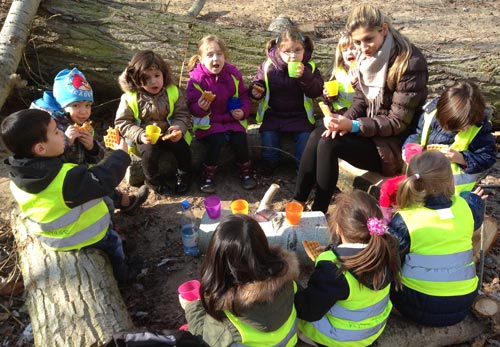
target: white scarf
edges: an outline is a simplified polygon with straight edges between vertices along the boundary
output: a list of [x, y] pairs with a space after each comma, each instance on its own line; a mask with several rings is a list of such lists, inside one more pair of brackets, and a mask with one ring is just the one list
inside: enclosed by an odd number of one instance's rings
[[362, 53], [358, 56], [357, 63], [359, 69], [357, 72], [360, 89], [368, 100], [368, 105], [367, 116], [372, 119], [377, 114], [383, 99], [383, 93], [386, 80], [389, 60], [394, 44], [393, 36], [390, 31], [388, 31], [382, 46], [374, 56], [370, 57], [366, 57]]

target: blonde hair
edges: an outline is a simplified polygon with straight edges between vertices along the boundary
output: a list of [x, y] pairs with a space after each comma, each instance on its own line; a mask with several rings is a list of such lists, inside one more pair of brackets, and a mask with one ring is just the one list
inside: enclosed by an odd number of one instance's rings
[[345, 32], [342, 32], [335, 50], [335, 56], [333, 64], [330, 75], [330, 80], [333, 80], [335, 72], [340, 66], [348, 72], [349, 66], [346, 70], [345, 68], [345, 63], [343, 57], [343, 51], [352, 46], [353, 46], [353, 42], [351, 36]]
[[376, 31], [382, 30], [384, 24], [386, 24], [394, 39], [395, 48], [397, 55], [395, 61], [388, 71], [387, 82], [388, 89], [394, 90], [397, 84], [401, 79], [407, 68], [409, 60], [412, 54], [412, 47], [410, 42], [407, 38], [394, 28], [389, 18], [381, 11], [372, 5], [368, 4], [363, 4], [356, 7], [349, 16], [346, 22], [346, 31], [351, 35], [353, 31], [359, 28], [365, 28], [369, 30]]
[[451, 166], [449, 161], [441, 152], [434, 150], [429, 150], [416, 155], [411, 158], [407, 168], [407, 176], [399, 185], [396, 201], [399, 208], [402, 209], [409, 206], [423, 204], [425, 196], [430, 195], [438, 195], [442, 194], [449, 198], [453, 196], [455, 188]]
[[206, 47], [209, 43], [214, 42], [218, 44], [224, 55], [225, 60], [228, 61], [229, 57], [228, 49], [226, 43], [220, 38], [214, 35], [207, 35], [201, 39], [198, 43], [198, 54], [192, 56], [189, 61], [187, 67], [188, 71], [192, 71], [196, 66], [197, 64], [201, 62], [201, 58], [205, 52]]
[[297, 27], [292, 26], [288, 26], [279, 33], [276, 38], [269, 40], [266, 44], [266, 53], [270, 50], [272, 46], [276, 45], [278, 49], [283, 43], [291, 41], [294, 42], [299, 42], [306, 51], [312, 52], [314, 49], [314, 45], [312, 39], [308, 35], [304, 35], [303, 33], [299, 31]]
[[368, 229], [368, 219], [374, 217], [380, 220], [384, 218], [375, 198], [364, 191], [359, 190], [355, 190], [349, 193], [341, 193], [336, 198], [336, 204], [334, 212], [329, 220], [329, 228], [333, 238], [335, 232], [338, 226], [341, 229], [344, 236], [349, 242], [368, 244], [365, 248], [357, 254], [352, 256], [343, 256], [338, 260], [341, 270], [350, 272], [364, 285], [380, 290], [387, 281], [388, 269], [399, 285], [399, 278], [400, 260], [398, 254], [398, 249], [397, 240], [390, 234], [386, 232], [382, 235], [371, 235]]

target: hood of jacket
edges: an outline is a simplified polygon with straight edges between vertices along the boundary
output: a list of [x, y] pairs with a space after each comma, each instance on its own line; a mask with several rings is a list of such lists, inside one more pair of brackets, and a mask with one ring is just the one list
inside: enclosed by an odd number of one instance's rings
[[[257, 303], [272, 302], [275, 298], [275, 297], [288, 282], [299, 279], [299, 265], [297, 257], [295, 253], [276, 247], [270, 246], [273, 251], [278, 252], [288, 265], [281, 273], [274, 277], [265, 281], [253, 282], [240, 286], [235, 294], [235, 299], [246, 304], [246, 307], [251, 307]], [[230, 303], [233, 300], [224, 300], [223, 309], [231, 310]], [[232, 298], [232, 293], [228, 293], [227, 296]]]
[[59, 172], [63, 163], [59, 157], [55, 158], [28, 158], [12, 156], [3, 161], [9, 170], [9, 178], [21, 189], [31, 194], [36, 194], [42, 191], [49, 185]]

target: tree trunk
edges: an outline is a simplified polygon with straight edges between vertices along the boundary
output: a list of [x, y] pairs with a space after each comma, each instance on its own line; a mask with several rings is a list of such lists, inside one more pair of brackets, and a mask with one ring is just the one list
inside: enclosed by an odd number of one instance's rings
[[187, 13], [188, 16], [195, 17], [200, 13], [205, 3], [205, 0], [195, 0], [193, 4], [190, 8]]
[[20, 210], [16, 209], [12, 212], [11, 225], [16, 239], [26, 294], [26, 303], [30, 314], [35, 343], [35, 346], [59, 346], [63, 347], [100, 345], [109, 340], [114, 332], [132, 328], [133, 324], [112, 273], [112, 269], [105, 254], [96, 249], [88, 249], [79, 251], [57, 252], [45, 250], [34, 236], [28, 232], [27, 227], [18, 216]]
[[19, 77], [16, 73], [23, 52], [30, 33], [30, 29], [32, 21], [38, 9], [41, 0], [26, 1], [18, 0], [14, 0], [11, 5], [9, 12], [6, 18], [0, 33], [0, 109], [13, 88], [22, 84]]

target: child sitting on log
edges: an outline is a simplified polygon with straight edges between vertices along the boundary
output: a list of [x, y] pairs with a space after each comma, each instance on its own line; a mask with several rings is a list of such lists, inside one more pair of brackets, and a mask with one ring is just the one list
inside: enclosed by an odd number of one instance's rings
[[5, 145], [13, 154], [5, 162], [9, 170], [10, 186], [13, 195], [20, 207], [30, 232], [34, 233], [43, 246], [53, 251], [64, 251], [77, 250], [87, 247], [95, 247], [107, 253], [110, 259], [115, 277], [119, 283], [126, 283], [133, 277], [128, 270], [120, 236], [112, 229], [110, 212], [104, 200], [121, 181], [131, 160], [127, 152], [127, 144], [123, 141], [115, 146], [115, 151], [102, 163], [91, 167], [63, 162], [61, 157], [64, 152], [65, 144], [64, 132], [59, 129], [49, 113], [36, 109], [27, 109], [13, 113], [1, 122], [1, 137]]

